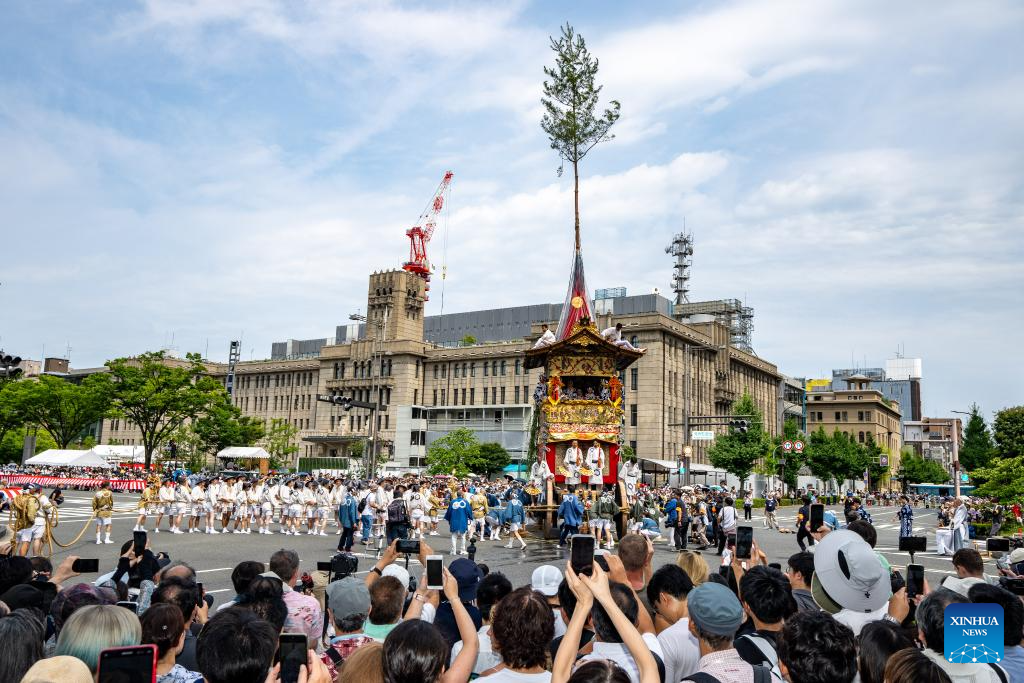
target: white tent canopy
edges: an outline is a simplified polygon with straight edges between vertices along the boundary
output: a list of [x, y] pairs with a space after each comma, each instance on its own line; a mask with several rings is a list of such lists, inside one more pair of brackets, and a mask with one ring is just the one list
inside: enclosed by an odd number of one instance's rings
[[144, 462], [145, 454], [145, 450], [143, 446], [102, 444], [94, 446], [90, 451], [101, 457], [119, 462]]
[[221, 459], [270, 459], [269, 453], [261, 447], [228, 447], [218, 452], [217, 457]]
[[113, 467], [104, 458], [91, 451], [51, 449], [25, 460], [25, 465], [38, 465], [107, 468]]

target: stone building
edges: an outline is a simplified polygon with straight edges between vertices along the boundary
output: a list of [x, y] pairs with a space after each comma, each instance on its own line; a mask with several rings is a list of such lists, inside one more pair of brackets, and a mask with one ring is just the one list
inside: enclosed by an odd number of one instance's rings
[[[540, 334], [540, 323], [556, 324], [560, 306], [530, 306], [530, 311], [550, 312], [551, 320], [533, 319], [514, 328], [525, 335], [470, 344], [426, 342], [424, 330], [424, 281], [400, 269], [370, 274], [365, 326], [345, 326], [346, 339], [328, 344], [287, 343], [303, 351], [296, 356], [237, 363], [233, 401], [246, 415], [286, 421], [298, 430], [299, 457], [347, 457], [371, 436], [371, 410], [317, 402], [317, 395], [341, 395], [368, 402], [379, 396], [382, 406], [378, 421], [381, 461], [387, 472], [422, 468], [429, 443], [458, 427], [468, 427], [483, 441], [501, 442], [517, 460], [529, 456], [527, 443], [533, 408], [532, 395], [541, 371], [524, 369], [523, 354]], [[674, 319], [661, 297], [646, 294], [627, 305], [598, 308], [598, 329], [622, 322], [625, 336], [648, 352], [624, 373], [625, 407], [624, 440], [651, 469], [663, 471], [680, 460], [686, 440], [682, 425], [687, 406], [691, 416], [725, 415], [744, 392], [751, 394], [766, 418], [766, 429], [775, 434], [780, 374], [774, 365], [732, 345], [729, 329], [718, 322], [686, 323]], [[692, 481], [711, 483], [723, 475], [707, 465], [705, 453], [711, 442], [693, 442]], [[104, 424], [102, 441], [137, 442], [123, 424]], [[208, 361], [209, 373], [227, 383], [228, 365]], [[708, 427], [692, 422], [691, 429], [725, 430], [722, 424]], [[501, 311], [521, 308], [481, 312], [500, 320]], [[463, 326], [468, 314], [457, 314]]]

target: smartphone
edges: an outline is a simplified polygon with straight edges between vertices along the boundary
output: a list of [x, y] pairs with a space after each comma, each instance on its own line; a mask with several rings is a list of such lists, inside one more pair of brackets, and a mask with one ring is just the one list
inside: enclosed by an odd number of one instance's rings
[[750, 526], [738, 526], [736, 536], [736, 547], [735, 551], [737, 559], [751, 559], [753, 537], [753, 528]]
[[817, 532], [824, 524], [824, 504], [810, 504], [809, 521], [809, 530], [812, 532]]
[[282, 633], [279, 639], [278, 660], [280, 664], [280, 683], [297, 683], [299, 679], [300, 667], [307, 663], [307, 638], [305, 634], [297, 633]]
[[99, 559], [87, 559], [79, 558], [74, 561], [72, 565], [72, 570], [75, 572], [80, 574], [85, 573], [97, 573], [99, 569]]
[[398, 539], [396, 546], [396, 550], [398, 553], [418, 555], [420, 551], [420, 540]]
[[138, 610], [138, 603], [133, 601], [120, 601], [115, 604], [121, 608], [129, 609], [132, 613], [137, 614]]
[[595, 540], [593, 536], [585, 534], [574, 534], [571, 538], [571, 566], [574, 572], [580, 574], [591, 575], [593, 571]]
[[97, 675], [97, 683], [156, 683], [156, 673], [157, 651], [156, 645], [141, 645], [101, 650], [99, 657]]
[[1001, 537], [991, 537], [987, 539], [986, 546], [987, 551], [1009, 552], [1010, 548], [1010, 539]]
[[197, 606], [202, 606], [204, 601], [204, 588], [202, 582], [198, 582], [197, 585], [198, 592], [197, 593]]
[[899, 538], [899, 550], [903, 552], [925, 552], [926, 546], [927, 538], [923, 536], [908, 536]]
[[427, 589], [439, 590], [443, 589], [443, 557], [440, 555], [428, 555], [426, 559]]
[[923, 593], [924, 587], [924, 569], [923, 565], [909, 564], [907, 568], [906, 588], [908, 598], [913, 598]]
[[136, 557], [141, 557], [147, 545], [147, 531], [135, 531], [133, 534], [134, 543], [133, 547], [133, 551]]

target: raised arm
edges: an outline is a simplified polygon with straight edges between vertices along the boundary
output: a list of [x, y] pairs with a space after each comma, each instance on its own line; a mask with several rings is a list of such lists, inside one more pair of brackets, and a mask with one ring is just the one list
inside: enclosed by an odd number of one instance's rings
[[595, 563], [593, 577], [584, 576], [579, 579], [588, 586], [595, 599], [600, 603], [612, 621], [618, 633], [638, 666], [640, 675], [640, 683], [660, 683], [660, 676], [656, 662], [641, 634], [634, 625], [624, 614], [615, 602], [610, 592], [608, 577], [600, 567]]
[[442, 683], [466, 683], [472, 674], [479, 650], [478, 636], [472, 619], [459, 598], [457, 582], [445, 568], [444, 573], [444, 593], [452, 606], [460, 638], [463, 644], [462, 650], [452, 662], [451, 667], [442, 675]]
[[593, 596], [588, 586], [580, 580], [573, 570], [570, 561], [567, 565], [565, 576], [567, 583], [577, 599], [577, 604], [555, 657], [552, 668], [551, 683], [566, 683], [572, 674], [572, 667], [577, 655], [583, 630], [587, 620], [590, 615], [593, 603]]

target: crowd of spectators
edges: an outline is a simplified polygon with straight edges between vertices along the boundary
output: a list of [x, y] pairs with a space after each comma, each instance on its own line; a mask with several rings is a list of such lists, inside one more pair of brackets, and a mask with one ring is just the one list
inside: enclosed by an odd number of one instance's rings
[[[599, 551], [588, 571], [575, 573], [570, 564], [536, 566], [529, 584], [521, 586], [467, 557], [456, 557], [443, 571], [443, 589], [429, 589], [425, 576], [412, 576], [393, 542], [373, 566], [329, 576], [303, 574], [297, 552], [283, 548], [266, 559], [241, 561], [230, 575], [235, 595], [214, 609], [212, 597], [204, 594], [192, 566], [148, 549], [137, 557], [130, 542], [122, 546], [116, 569], [92, 583], [79, 582], [68, 557], [56, 568], [43, 558], [0, 557], [0, 681], [95, 681], [102, 650], [150, 644], [155, 652], [157, 683], [273, 683], [283, 679], [275, 655], [281, 633], [305, 635], [308, 652], [298, 679], [304, 683], [464, 683], [476, 677], [489, 683], [760, 683], [884, 683], [1024, 681], [1024, 604], [1016, 594], [986, 579], [978, 552], [964, 548], [953, 557], [954, 575], [910, 600], [889, 566], [872, 547], [876, 536], [870, 524], [854, 522], [846, 529], [816, 531], [814, 552], [796, 552], [783, 567], [773, 566], [755, 543], [750, 561], [728, 557], [714, 570], [698, 551], [680, 552], [674, 562], [655, 567], [652, 542], [639, 533], [624, 536], [614, 552]], [[997, 603], [1005, 612], [1005, 657], [1001, 663], [950, 663], [943, 655], [943, 613], [948, 604]], [[434, 552], [423, 539], [419, 561]]]

